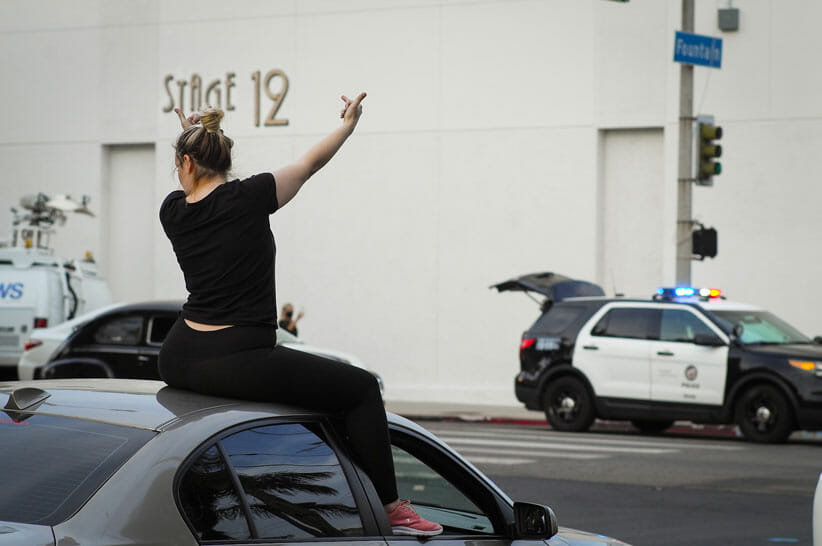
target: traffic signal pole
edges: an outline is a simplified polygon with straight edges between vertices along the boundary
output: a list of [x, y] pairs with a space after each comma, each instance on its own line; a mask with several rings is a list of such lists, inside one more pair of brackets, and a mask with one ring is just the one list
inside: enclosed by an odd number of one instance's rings
[[[693, 222], [692, 218], [693, 160], [692, 154], [693, 140], [693, 79], [694, 69], [693, 65], [682, 63], [680, 69], [679, 139], [678, 168], [677, 226], [676, 282], [677, 286], [691, 286], [692, 237]], [[682, 0], [682, 31], [692, 33], [694, 29], [694, 0]]]

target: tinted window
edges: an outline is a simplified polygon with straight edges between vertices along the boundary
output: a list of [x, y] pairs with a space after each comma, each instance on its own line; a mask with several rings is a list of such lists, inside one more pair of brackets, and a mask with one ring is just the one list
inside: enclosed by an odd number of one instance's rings
[[663, 309], [662, 314], [659, 337], [661, 341], [692, 342], [696, 334], [706, 334], [715, 335], [713, 331], [701, 320], [694, 314], [685, 310]]
[[161, 345], [164, 341], [174, 323], [176, 322], [177, 318], [176, 316], [155, 316], [150, 318], [149, 331], [149, 343], [155, 345]]
[[139, 344], [142, 332], [143, 320], [142, 316], [136, 315], [129, 315], [115, 317], [98, 326], [94, 334], [94, 342], [101, 344], [128, 345], [135, 345]]
[[[222, 539], [260, 538], [279, 540], [331, 537], [363, 536], [363, 530], [357, 507], [341, 466], [333, 450], [306, 424], [277, 424], [258, 427], [235, 433], [218, 442], [218, 446], [207, 451], [189, 468], [181, 481], [180, 497], [181, 505], [197, 535], [203, 539], [212, 536]], [[236, 476], [238, 491], [230, 481], [232, 471]], [[247, 528], [240, 520], [243, 516], [251, 522]], [[228, 459], [220, 457], [220, 450]]]
[[415, 508], [422, 517], [439, 523], [450, 532], [458, 532], [476, 534], [495, 534], [491, 520], [478, 506], [442, 475], [406, 451], [396, 446], [392, 446], [399, 497], [411, 500]]
[[593, 329], [592, 334], [598, 336], [602, 336], [647, 339], [658, 316], [658, 310], [637, 308], [614, 308], [606, 313]]
[[216, 446], [213, 446], [197, 459], [184, 476], [180, 488], [180, 502], [199, 539], [204, 540], [235, 539], [249, 539], [251, 535], [240, 500], [225, 462]]
[[564, 306], [555, 304], [548, 312], [542, 315], [535, 327], [539, 333], [558, 335], [565, 331], [565, 330], [586, 312], [586, 308], [573, 306]]
[[117, 468], [155, 434], [150, 431], [67, 418], [35, 415], [18, 422], [0, 411], [0, 467], [3, 476], [0, 480], [0, 521], [53, 525], [60, 523], [76, 511]]

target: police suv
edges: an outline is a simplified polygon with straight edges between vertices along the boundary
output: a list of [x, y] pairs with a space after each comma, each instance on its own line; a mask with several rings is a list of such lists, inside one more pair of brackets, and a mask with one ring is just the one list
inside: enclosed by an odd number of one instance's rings
[[795, 430], [822, 430], [822, 337], [810, 339], [771, 313], [758, 307], [724, 300], [719, 290], [697, 290], [687, 287], [661, 289], [650, 299], [607, 298], [599, 286], [550, 273], [527, 275], [492, 286], [500, 291], [521, 291], [543, 295], [541, 316], [522, 336], [520, 348], [520, 371], [515, 380], [515, 395], [528, 409], [543, 410], [552, 428], [562, 431], [585, 431], [596, 418], [631, 421], [641, 432], [661, 432], [678, 420], [688, 420], [699, 423], [736, 423], [745, 437], [755, 442], [782, 442]]

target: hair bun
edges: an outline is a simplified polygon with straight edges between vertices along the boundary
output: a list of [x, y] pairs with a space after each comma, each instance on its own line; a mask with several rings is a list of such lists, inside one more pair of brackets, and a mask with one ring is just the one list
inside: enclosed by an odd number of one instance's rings
[[210, 133], [220, 133], [220, 122], [224, 116], [224, 112], [220, 109], [214, 108], [207, 108], [200, 116], [200, 120], [203, 127]]

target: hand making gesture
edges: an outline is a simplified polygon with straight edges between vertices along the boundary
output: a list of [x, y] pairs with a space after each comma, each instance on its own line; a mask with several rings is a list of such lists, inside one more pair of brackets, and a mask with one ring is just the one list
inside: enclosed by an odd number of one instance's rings
[[173, 111], [177, 114], [183, 129], [185, 130], [194, 125], [200, 122], [200, 116], [197, 112], [192, 114], [186, 118], [183, 114], [180, 108], [175, 107]]

